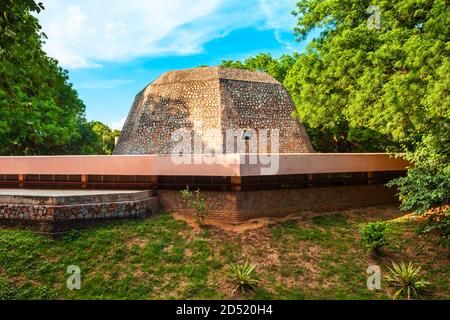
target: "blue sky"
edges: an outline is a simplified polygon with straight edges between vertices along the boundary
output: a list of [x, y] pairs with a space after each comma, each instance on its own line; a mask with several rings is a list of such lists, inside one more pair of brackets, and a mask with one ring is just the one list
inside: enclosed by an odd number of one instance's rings
[[243, 59], [261, 52], [267, 52], [278, 58], [281, 54], [303, 51], [308, 41], [296, 43], [292, 31], [295, 24], [295, 18], [289, 14], [295, 7], [296, 0], [137, 0], [117, 1], [95, 0], [45, 0], [44, 5], [47, 9], [38, 16], [44, 32], [49, 36], [44, 48], [49, 55], [57, 59], [63, 67], [69, 70], [70, 79], [86, 106], [86, 115], [89, 120], [99, 120], [115, 128], [120, 129], [136, 94], [149, 83], [165, 71], [195, 67], [201, 65], [218, 65], [223, 59]]

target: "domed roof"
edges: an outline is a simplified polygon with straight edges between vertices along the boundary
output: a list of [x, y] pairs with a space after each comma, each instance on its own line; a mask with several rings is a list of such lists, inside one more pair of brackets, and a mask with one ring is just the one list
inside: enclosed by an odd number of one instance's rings
[[244, 69], [229, 68], [223, 67], [199, 67], [199, 68], [171, 71], [165, 73], [155, 80], [152, 84], [165, 84], [177, 82], [198, 81], [204, 81], [218, 79], [241, 81], [268, 83], [273, 83], [280, 84], [277, 80], [265, 73], [256, 71], [252, 71]]
[[[167, 72], [151, 83], [137, 95], [113, 154], [171, 154], [176, 143], [173, 138], [173, 133], [180, 129], [189, 131], [193, 137], [200, 135], [204, 147], [200, 153], [211, 153], [207, 150], [223, 147], [225, 153], [225, 134], [227, 129], [260, 132], [265, 129], [279, 132], [279, 146], [265, 150], [258, 150], [257, 152], [301, 153], [314, 152], [303, 125], [290, 116], [295, 109], [293, 102], [284, 86], [266, 73], [239, 69], [219, 67], [204, 67], [200, 68]], [[219, 130], [223, 137], [211, 134], [211, 130]], [[198, 149], [193, 148], [191, 153], [199, 153]], [[196, 128], [201, 124], [201, 132]]]

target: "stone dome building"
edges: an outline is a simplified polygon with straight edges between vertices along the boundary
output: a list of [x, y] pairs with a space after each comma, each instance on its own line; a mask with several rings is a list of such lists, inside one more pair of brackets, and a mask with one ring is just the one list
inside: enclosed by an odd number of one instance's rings
[[[262, 150], [258, 148], [257, 152], [304, 153], [314, 152], [304, 127], [290, 115], [295, 109], [292, 99], [282, 84], [265, 73], [238, 69], [218, 67], [205, 67], [165, 73], [138, 93], [117, 143], [114, 154], [170, 154], [177, 142], [173, 140], [172, 133], [183, 128], [193, 137], [198, 134], [203, 147], [201, 150], [192, 148], [191, 153], [211, 153], [207, 151], [222, 146], [225, 153], [226, 149], [226, 137], [227, 129], [241, 130], [242, 134], [234, 138], [247, 140], [247, 152], [249, 151], [248, 140], [260, 134], [262, 129], [278, 129], [279, 141], [278, 150], [272, 150], [269, 142], [269, 149]], [[222, 134], [222, 138], [209, 132], [214, 130]], [[201, 124], [200, 134], [197, 125]]]

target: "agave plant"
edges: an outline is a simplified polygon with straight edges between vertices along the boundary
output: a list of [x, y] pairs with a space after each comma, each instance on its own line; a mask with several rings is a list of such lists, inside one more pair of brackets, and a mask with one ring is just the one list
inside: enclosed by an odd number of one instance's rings
[[397, 264], [393, 262], [392, 264], [392, 268], [389, 268], [390, 274], [384, 278], [398, 290], [395, 293], [393, 298], [397, 299], [400, 297], [405, 297], [409, 300], [411, 297], [418, 298], [419, 293], [425, 289], [430, 283], [423, 280], [424, 279], [419, 279], [421, 268], [420, 266], [414, 267], [411, 261], [407, 266], [404, 262]]
[[254, 271], [256, 266], [247, 262], [243, 264], [231, 264], [228, 269], [227, 273], [227, 277], [235, 284], [233, 291], [234, 294], [239, 288], [243, 294], [248, 290], [253, 289], [255, 285], [259, 282], [255, 277], [255, 273]]

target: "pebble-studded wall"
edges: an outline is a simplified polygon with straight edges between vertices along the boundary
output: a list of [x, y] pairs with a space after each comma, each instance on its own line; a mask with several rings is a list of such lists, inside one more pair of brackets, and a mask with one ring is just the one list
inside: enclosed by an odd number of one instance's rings
[[[279, 129], [279, 150], [272, 149], [270, 143], [270, 132], [267, 136], [269, 143], [268, 149], [259, 149], [255, 152], [301, 153], [314, 152], [303, 125], [291, 117], [294, 107], [292, 100], [283, 85], [265, 73], [221, 67], [205, 67], [165, 73], [137, 95], [113, 154], [171, 154], [177, 142], [172, 140], [172, 133], [178, 129], [187, 129], [193, 138], [194, 127], [202, 143], [202, 150], [197, 150], [192, 145], [191, 153], [208, 153], [222, 144], [223, 151], [226, 152], [226, 129], [237, 129], [252, 132], [251, 137], [259, 137], [260, 129]], [[208, 129], [216, 129], [219, 135], [211, 133]], [[245, 139], [245, 135], [236, 135], [236, 139]], [[199, 134], [198, 122], [202, 127]]]

